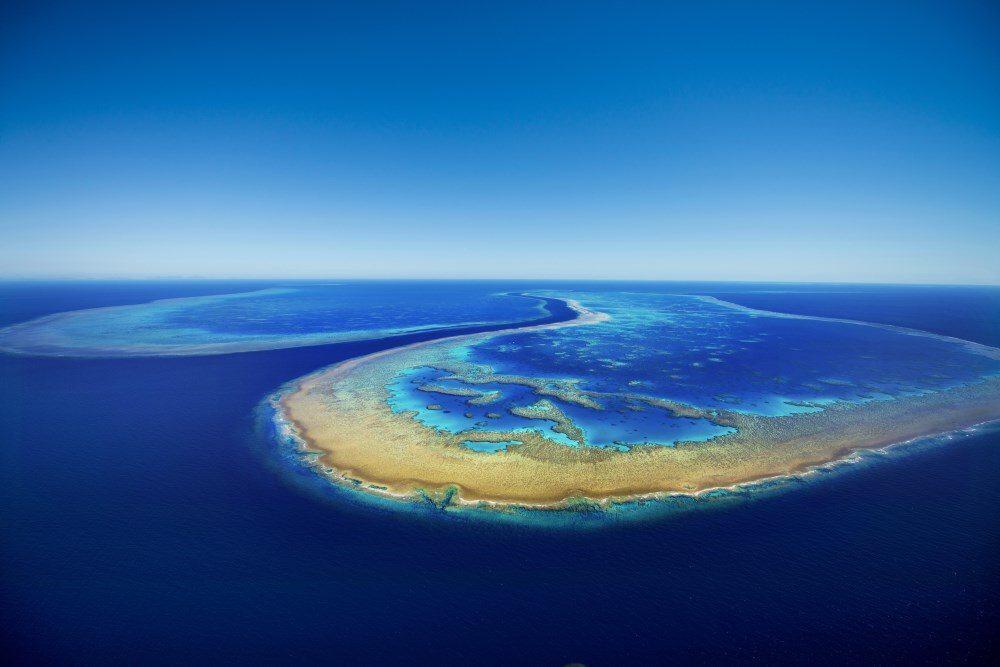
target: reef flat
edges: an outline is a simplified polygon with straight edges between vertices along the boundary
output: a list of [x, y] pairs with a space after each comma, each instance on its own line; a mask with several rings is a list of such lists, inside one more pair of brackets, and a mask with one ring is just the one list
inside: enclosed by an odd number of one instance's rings
[[394, 349], [347, 361], [292, 382], [275, 401], [277, 418], [317, 457], [316, 466], [333, 480], [373, 494], [495, 507], [561, 507], [582, 500], [604, 504], [666, 494], [689, 494], [795, 473], [840, 459], [857, 450], [881, 447], [1000, 418], [1000, 350], [934, 335], [846, 321], [786, 316], [691, 296], [605, 293], [564, 296], [579, 316], [565, 323], [454, 337]]

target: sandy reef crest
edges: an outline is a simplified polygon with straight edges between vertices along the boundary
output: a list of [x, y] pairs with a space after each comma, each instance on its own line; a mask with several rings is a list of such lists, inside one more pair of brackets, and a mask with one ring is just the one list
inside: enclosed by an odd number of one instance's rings
[[[277, 419], [299, 440], [303, 448], [318, 455], [315, 466], [332, 480], [362, 491], [402, 499], [427, 498], [461, 504], [500, 508], [527, 507], [560, 508], [582, 500], [602, 504], [670, 494], [691, 494], [797, 473], [844, 458], [854, 453], [964, 428], [1000, 418], [1000, 378], [995, 376], [947, 390], [861, 403], [837, 402], [818, 412], [772, 417], [725, 411], [715, 413], [712, 419], [734, 426], [736, 431], [706, 441], [634, 448], [627, 450], [563, 446], [533, 431], [481, 431], [452, 434], [429, 428], [406, 414], [389, 409], [387, 385], [404, 369], [420, 366], [448, 367], [450, 350], [492, 337], [571, 326], [596, 326], [610, 318], [567, 299], [577, 318], [565, 322], [451, 337], [404, 346], [341, 362], [289, 384], [274, 401]], [[470, 440], [519, 443], [494, 452], [476, 451], [462, 444]], [[671, 409], [698, 411], [694, 406], [674, 405]]]

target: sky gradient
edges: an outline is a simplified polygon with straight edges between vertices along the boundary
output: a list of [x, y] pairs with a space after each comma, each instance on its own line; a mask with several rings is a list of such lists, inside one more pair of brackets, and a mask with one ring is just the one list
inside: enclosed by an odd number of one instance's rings
[[3, 2], [0, 32], [0, 277], [528, 277], [974, 283], [1000, 283], [1000, 8], [995, 2], [513, 3], [57, 3]]

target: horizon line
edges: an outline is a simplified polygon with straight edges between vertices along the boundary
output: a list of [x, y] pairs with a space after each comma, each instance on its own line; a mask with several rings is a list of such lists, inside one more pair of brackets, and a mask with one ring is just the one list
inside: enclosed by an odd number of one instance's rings
[[764, 284], [833, 285], [988, 287], [1000, 287], [1000, 282], [933, 282], [911, 281], [898, 282], [874, 280], [834, 280], [715, 278], [651, 278], [605, 277], [475, 277], [436, 276], [210, 276], [188, 275], [128, 276], [0, 276], [0, 282], [183, 282], [240, 282], [292, 281], [297, 282], [335, 281], [374, 282], [602, 282], [677, 283]]

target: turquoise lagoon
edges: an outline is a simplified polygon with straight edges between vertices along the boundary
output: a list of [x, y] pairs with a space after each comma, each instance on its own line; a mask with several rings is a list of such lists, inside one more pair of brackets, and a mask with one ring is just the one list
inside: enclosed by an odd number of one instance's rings
[[[452, 433], [499, 432], [514, 434], [532, 429], [565, 446], [630, 447], [702, 441], [734, 431], [731, 426], [715, 421], [712, 414], [725, 411], [770, 417], [820, 411], [831, 404], [893, 399], [970, 384], [1000, 372], [1000, 352], [995, 348], [904, 328], [835, 319], [790, 315], [756, 310], [705, 296], [663, 293], [540, 291], [538, 295], [575, 299], [587, 308], [608, 314], [611, 320], [597, 324], [498, 334], [452, 345], [449, 356], [472, 370], [458, 373], [429, 366], [406, 369], [388, 386], [390, 408], [409, 414], [427, 426]], [[584, 434], [582, 443], [552, 429], [560, 420], [546, 416], [545, 411], [566, 416]], [[570, 385], [583, 401], [559, 391], [538, 391], [539, 384], [555, 389]], [[693, 414], [677, 410], [677, 405], [695, 408]], [[481, 443], [466, 443], [483, 452]]]

